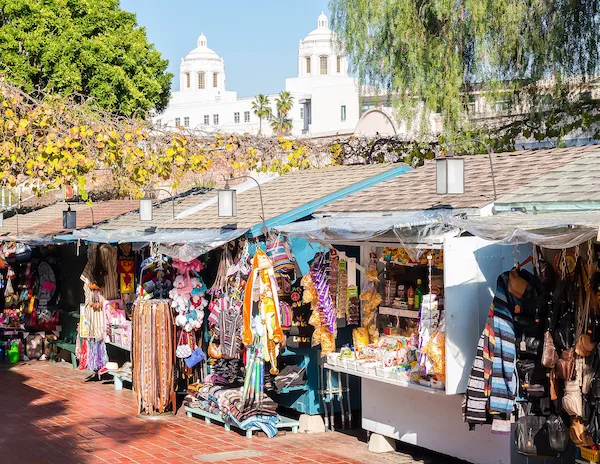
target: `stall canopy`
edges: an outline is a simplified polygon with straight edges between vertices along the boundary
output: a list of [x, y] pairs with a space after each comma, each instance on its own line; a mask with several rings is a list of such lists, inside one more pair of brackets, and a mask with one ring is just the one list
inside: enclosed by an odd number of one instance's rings
[[462, 218], [455, 216], [448, 218], [449, 223], [474, 235], [488, 240], [511, 244], [533, 243], [547, 248], [560, 249], [567, 248], [577, 245], [597, 236], [600, 223], [600, 211], [585, 211], [583, 212], [558, 212], [535, 214], [530, 214], [514, 212], [483, 217]]
[[426, 241], [437, 241], [446, 234], [455, 235], [458, 231], [452, 227], [448, 227], [444, 212], [432, 210], [433, 211], [412, 211], [392, 216], [342, 216], [326, 217], [293, 223], [275, 228], [276, 231], [292, 238], [304, 238], [315, 241], [329, 242], [336, 241], [354, 241], [367, 240], [382, 236], [392, 230], [398, 240], [408, 243], [422, 243]]
[[72, 234], [53, 237], [59, 241], [74, 241], [81, 240], [98, 243], [150, 243], [158, 245], [160, 253], [185, 261], [189, 261], [213, 249], [238, 238], [246, 233], [249, 229], [209, 229], [187, 230], [159, 230], [152, 232], [146, 232], [135, 230], [122, 230], [110, 231], [98, 229], [75, 230]]

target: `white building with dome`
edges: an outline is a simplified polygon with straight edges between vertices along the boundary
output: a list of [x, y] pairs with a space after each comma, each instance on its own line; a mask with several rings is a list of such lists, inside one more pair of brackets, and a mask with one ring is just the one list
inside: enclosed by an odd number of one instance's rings
[[[284, 90], [289, 91], [294, 99], [294, 105], [287, 117], [292, 120], [292, 135], [313, 137], [351, 134], [359, 120], [360, 114], [358, 80], [348, 75], [348, 61], [345, 52], [339, 48], [336, 35], [329, 27], [327, 16], [322, 12], [317, 21], [317, 28], [300, 41], [298, 49], [298, 76], [286, 79]], [[225, 60], [209, 47], [206, 36], [201, 34], [194, 49], [180, 62], [180, 90], [173, 92], [170, 102], [165, 111], [155, 117], [155, 121], [165, 125], [215, 132], [257, 134], [259, 130], [259, 118], [251, 111], [254, 97], [238, 98], [237, 93], [226, 89]], [[273, 135], [269, 121], [262, 120], [262, 134]], [[276, 115], [275, 100], [279, 94], [268, 95], [274, 115]]]

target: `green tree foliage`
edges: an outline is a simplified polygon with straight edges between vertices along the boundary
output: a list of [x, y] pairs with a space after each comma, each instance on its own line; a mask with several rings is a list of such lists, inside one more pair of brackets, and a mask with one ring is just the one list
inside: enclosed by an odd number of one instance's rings
[[272, 115], [272, 110], [268, 96], [262, 94], [257, 95], [252, 103], [252, 109], [255, 115], [259, 117], [259, 135], [262, 135], [262, 120], [267, 118]]
[[283, 90], [275, 100], [277, 112], [277, 116], [271, 123], [271, 127], [278, 136], [287, 135], [289, 134], [292, 128], [293, 124], [292, 120], [287, 116], [293, 107], [294, 99], [290, 92]]
[[147, 39], [145, 29], [137, 25], [135, 15], [120, 9], [118, 0], [0, 0], [0, 65], [9, 80], [19, 85], [26, 91], [35, 95], [38, 90], [68, 94], [77, 94], [90, 99], [95, 106], [114, 113], [129, 116], [154, 109], [161, 111], [168, 103], [172, 75], [166, 71], [168, 63]]
[[[416, 116], [418, 104], [424, 104], [426, 110], [442, 113], [446, 140], [468, 132], [486, 133], [496, 139], [496, 145], [510, 145], [520, 133], [537, 139], [558, 138], [575, 129], [582, 128], [598, 136], [598, 100], [588, 92], [599, 74], [600, 3], [596, 0], [456, 0], [331, 0], [332, 23], [349, 53], [351, 66], [365, 84], [375, 86], [390, 94], [403, 117]], [[474, 126], [468, 117], [469, 92], [482, 91], [492, 99], [503, 98], [512, 116], [503, 120], [499, 127]]]

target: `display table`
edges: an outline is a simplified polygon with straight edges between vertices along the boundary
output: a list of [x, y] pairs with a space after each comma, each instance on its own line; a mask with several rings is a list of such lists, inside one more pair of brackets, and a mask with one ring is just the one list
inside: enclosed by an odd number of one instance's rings
[[[212, 421], [223, 424], [226, 431], [230, 431], [232, 427], [241, 430], [234, 424], [224, 421], [221, 415], [208, 412], [198, 408], [191, 408], [186, 406], [185, 409], [188, 417], [192, 417], [195, 415], [203, 417], [206, 423], [211, 425]], [[299, 428], [299, 421], [281, 416], [279, 416], [279, 420], [275, 426], [278, 429], [291, 429], [292, 433], [297, 433]], [[242, 430], [248, 438], [252, 437], [253, 432], [262, 430], [258, 427], [252, 427], [246, 430]]]
[[117, 372], [113, 371], [108, 371], [107, 374], [113, 376], [114, 382], [114, 389], [118, 391], [123, 389], [123, 382], [127, 382], [132, 383], [132, 380], [131, 373], [127, 374], [121, 374]]
[[325, 363], [324, 368], [337, 372], [344, 373], [362, 378], [390, 384], [400, 387], [422, 391], [431, 394], [447, 396], [444, 390], [440, 390], [412, 383], [408, 381], [385, 378], [376, 375], [358, 371], [354, 369], [346, 368]]

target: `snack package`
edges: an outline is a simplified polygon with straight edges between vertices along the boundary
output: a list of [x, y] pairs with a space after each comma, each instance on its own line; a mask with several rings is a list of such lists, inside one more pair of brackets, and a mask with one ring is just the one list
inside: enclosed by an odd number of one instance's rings
[[365, 346], [369, 344], [369, 333], [367, 328], [361, 327], [353, 330], [353, 345], [356, 352], [360, 351]]

